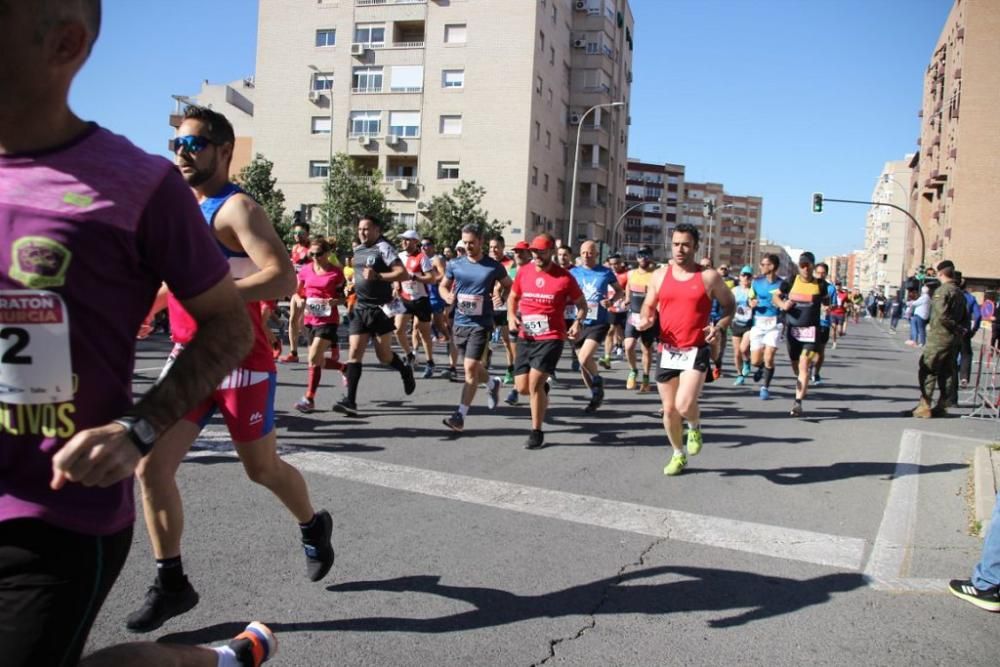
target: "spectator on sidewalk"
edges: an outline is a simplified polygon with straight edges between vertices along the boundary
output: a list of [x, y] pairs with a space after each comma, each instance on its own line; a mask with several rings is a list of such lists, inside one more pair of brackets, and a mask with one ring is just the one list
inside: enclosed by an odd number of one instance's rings
[[961, 580], [952, 580], [949, 584], [949, 591], [957, 597], [987, 611], [1000, 612], [1000, 494], [998, 494], [992, 515], [990, 527], [985, 538], [980, 560], [975, 567], [971, 579]]
[[980, 307], [976, 297], [968, 290], [965, 279], [961, 277], [961, 272], [957, 272], [958, 283], [965, 299], [969, 315], [968, 330], [961, 343], [959, 367], [962, 388], [966, 387], [970, 382], [973, 357], [972, 342], [979, 330], [982, 322]]
[[907, 344], [911, 344], [918, 347], [923, 347], [926, 342], [926, 329], [928, 321], [930, 317], [931, 301], [928, 286], [923, 286], [919, 297], [906, 304], [912, 309], [911, 320], [912, 342], [908, 341]]
[[[931, 315], [926, 341], [918, 366], [918, 375], [921, 395], [919, 404], [912, 412], [914, 417], [925, 418], [947, 416], [946, 408], [955, 391], [953, 386], [958, 351], [968, 323], [968, 314], [965, 299], [962, 292], [954, 281], [955, 267], [949, 259], [937, 264], [937, 273], [940, 283], [932, 298]], [[935, 386], [938, 390], [937, 404], [932, 407]]]
[[901, 287], [897, 292], [896, 296], [891, 303], [890, 326], [891, 331], [895, 333], [900, 319], [901, 319], [905, 305], [905, 290]]

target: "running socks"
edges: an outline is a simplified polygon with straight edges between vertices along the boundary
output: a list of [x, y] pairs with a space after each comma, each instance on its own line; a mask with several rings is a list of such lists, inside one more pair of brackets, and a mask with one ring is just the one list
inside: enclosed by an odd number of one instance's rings
[[598, 374], [594, 374], [591, 379], [591, 391], [592, 395], [596, 395], [603, 390], [603, 378]]
[[[347, 390], [347, 400], [352, 404], [356, 404], [356, 394], [362, 372], [362, 363], [351, 362], [345, 365], [344, 373], [348, 381]], [[399, 357], [395, 357], [395, 361], [399, 361]]]
[[457, 408], [457, 412], [460, 413], [463, 418], [467, 416], [470, 406], [461, 404]]
[[313, 400], [320, 384], [323, 368], [318, 366], [309, 366], [308, 373], [308, 384], [305, 396], [308, 399]]
[[187, 580], [184, 574], [181, 556], [156, 560], [157, 578], [159, 584], [166, 592], [177, 592], [183, 590], [187, 587]]
[[769, 388], [771, 382], [775, 371], [774, 367], [766, 367], [764, 370], [764, 386]]

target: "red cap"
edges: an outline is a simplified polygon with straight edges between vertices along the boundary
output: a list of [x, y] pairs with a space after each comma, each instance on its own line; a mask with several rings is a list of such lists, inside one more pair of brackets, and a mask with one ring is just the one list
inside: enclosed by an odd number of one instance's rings
[[518, 241], [513, 247], [514, 250], [517, 251], [529, 250], [530, 248], [529, 244], [525, 241]]
[[554, 244], [550, 237], [539, 235], [534, 238], [530, 244], [530, 249], [539, 250], [553, 250]]

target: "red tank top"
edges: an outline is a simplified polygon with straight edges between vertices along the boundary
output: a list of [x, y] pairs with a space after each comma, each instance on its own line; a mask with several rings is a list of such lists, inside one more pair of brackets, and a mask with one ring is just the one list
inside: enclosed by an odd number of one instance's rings
[[668, 265], [657, 295], [660, 332], [660, 342], [672, 348], [683, 348], [700, 347], [706, 345], [704, 329], [708, 324], [711, 310], [711, 301], [707, 294], [701, 273], [704, 268], [699, 266], [692, 277], [684, 281], [676, 280], [673, 276], [673, 265]]

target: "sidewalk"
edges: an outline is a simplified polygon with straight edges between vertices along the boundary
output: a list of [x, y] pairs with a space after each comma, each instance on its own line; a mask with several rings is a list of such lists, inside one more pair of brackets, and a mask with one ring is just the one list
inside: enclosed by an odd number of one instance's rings
[[975, 452], [973, 464], [974, 502], [975, 519], [981, 523], [980, 535], [985, 536], [989, 526], [1000, 485], [1000, 443], [978, 447]]

